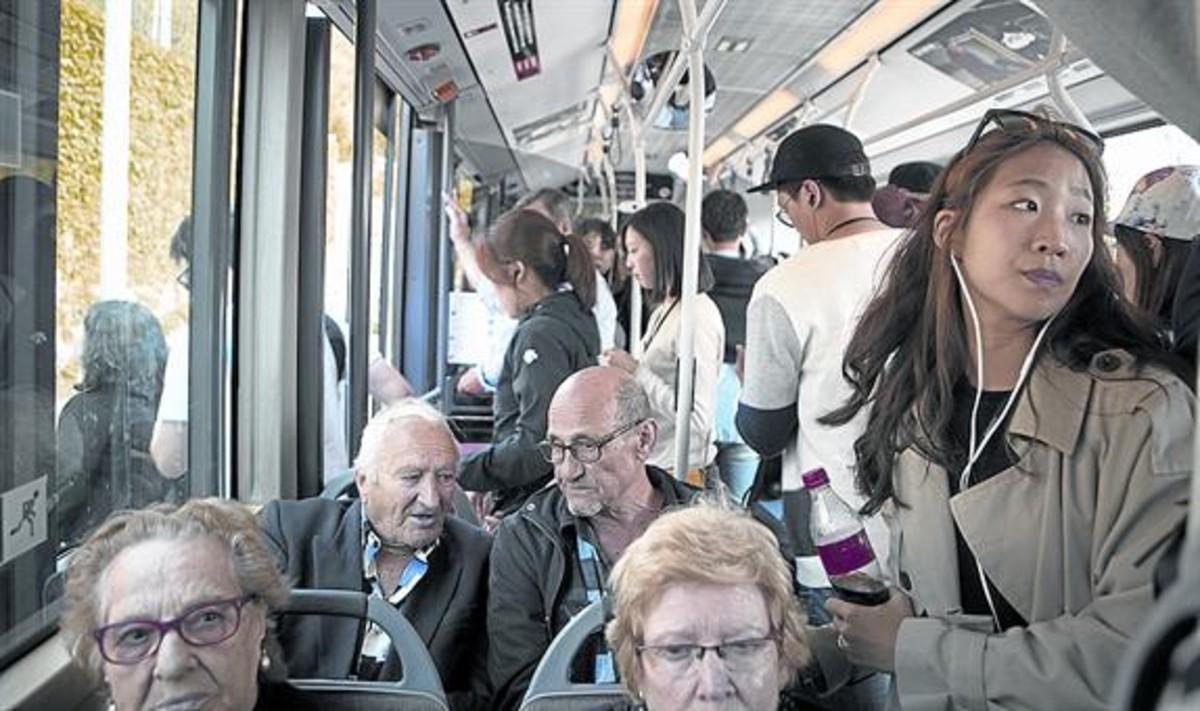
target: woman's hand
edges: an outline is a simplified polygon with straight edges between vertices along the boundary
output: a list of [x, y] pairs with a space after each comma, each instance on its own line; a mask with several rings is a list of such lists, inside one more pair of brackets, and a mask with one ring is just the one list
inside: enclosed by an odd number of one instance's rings
[[891, 588], [891, 597], [886, 603], [876, 606], [863, 606], [836, 599], [829, 599], [824, 606], [834, 617], [833, 625], [839, 634], [838, 644], [855, 664], [887, 672], [894, 671], [895, 649], [899, 628], [904, 619], [915, 616], [912, 603], [906, 594], [896, 588]]
[[456, 247], [469, 244], [470, 240], [470, 232], [469, 219], [466, 213], [459, 205], [453, 194], [443, 192], [443, 207], [449, 223], [449, 234], [451, 241]]
[[620, 349], [609, 349], [600, 355], [600, 365], [619, 368], [633, 375], [638, 367], [638, 361], [630, 355], [627, 351]]

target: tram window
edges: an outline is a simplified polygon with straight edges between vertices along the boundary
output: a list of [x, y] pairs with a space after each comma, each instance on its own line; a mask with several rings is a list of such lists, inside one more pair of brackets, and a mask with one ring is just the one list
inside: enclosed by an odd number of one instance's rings
[[336, 324], [340, 343], [333, 346], [336, 356], [336, 378], [325, 378], [326, 427], [335, 426], [336, 432], [325, 432], [325, 472], [344, 471], [349, 465], [348, 449], [346, 445], [350, 351], [349, 308], [349, 282], [351, 251], [352, 177], [354, 109], [354, 80], [355, 54], [353, 44], [336, 26], [331, 26], [327, 146], [324, 296], [327, 331], [331, 321]]
[[1151, 128], [1107, 138], [1105, 142], [1104, 160], [1109, 180], [1109, 219], [1115, 218], [1122, 208], [1127, 197], [1138, 179], [1153, 170], [1172, 165], [1200, 165], [1200, 144], [1173, 125], [1163, 125]]
[[[375, 121], [372, 132], [373, 146], [371, 167], [372, 171], [372, 183], [370, 209], [371, 215], [369, 250], [369, 320], [368, 347], [371, 352], [368, 358], [373, 360], [375, 352], [382, 352], [380, 341], [381, 317], [381, 283], [384, 273], [382, 266], [384, 222], [384, 194], [388, 137], [379, 121]], [[377, 116], [381, 115], [379, 110], [383, 101], [382, 92], [376, 90], [375, 99]]]
[[16, 70], [0, 73], [0, 96], [9, 102], [0, 112], [0, 124], [18, 127], [0, 149], [0, 491], [4, 500], [0, 515], [0, 664], [5, 664], [52, 624], [65, 554], [112, 511], [188, 495], [186, 445], [160, 464], [151, 453], [156, 421], [187, 418], [188, 279], [186, 219], [191, 210], [198, 0], [135, 3], [113, 0], [64, 0], [10, 5], [8, 21], [0, 24], [0, 66]]

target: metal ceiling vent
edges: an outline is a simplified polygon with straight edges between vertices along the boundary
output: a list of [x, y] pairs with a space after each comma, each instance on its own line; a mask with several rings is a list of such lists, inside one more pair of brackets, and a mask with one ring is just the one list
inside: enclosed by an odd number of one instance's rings
[[577, 128], [590, 123], [590, 114], [587, 110], [589, 106], [588, 99], [513, 129], [513, 136], [516, 143], [527, 150], [535, 143], [541, 143], [546, 139], [557, 134], [565, 137], [570, 129]]
[[517, 80], [523, 80], [540, 74], [541, 64], [536, 37], [532, 0], [497, 0], [498, 8]]
[[19, 94], [0, 90], [0, 166], [20, 168], [22, 163], [21, 148], [21, 98]]

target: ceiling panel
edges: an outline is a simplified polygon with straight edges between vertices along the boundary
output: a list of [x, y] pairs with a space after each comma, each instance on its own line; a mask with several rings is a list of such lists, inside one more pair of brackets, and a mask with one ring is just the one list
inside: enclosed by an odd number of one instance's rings
[[[875, 0], [833, 0], [825, 2], [752, 2], [729, 0], [709, 34], [706, 49], [706, 65], [716, 78], [717, 90], [715, 104], [706, 121], [706, 144], [729, 128], [764, 95], [873, 4]], [[662, 0], [643, 56], [679, 47], [682, 25], [677, 2]], [[651, 169], [662, 169], [672, 153], [686, 150], [687, 132], [650, 129], [647, 135], [647, 159]], [[744, 53], [716, 52], [717, 42], [725, 36], [735, 39], [747, 39], [752, 42]], [[620, 168], [632, 169], [632, 157], [629, 153]]]
[[[591, 116], [592, 99], [601, 79], [606, 53], [605, 49], [613, 8], [613, 0], [533, 0], [534, 25], [542, 72], [524, 80], [517, 79], [502, 28], [472, 34], [475, 30], [500, 22], [498, 2], [474, 0], [447, 0], [447, 4], [461, 35], [473, 34], [463, 40], [507, 142], [529, 187], [558, 186], [577, 177], [586, 142], [586, 120]], [[539, 126], [557, 126], [555, 131], [530, 130]], [[517, 141], [517, 130], [532, 137], [528, 140]]]

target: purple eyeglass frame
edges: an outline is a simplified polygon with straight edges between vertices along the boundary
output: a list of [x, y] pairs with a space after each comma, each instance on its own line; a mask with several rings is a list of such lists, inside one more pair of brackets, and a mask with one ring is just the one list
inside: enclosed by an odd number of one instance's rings
[[[187, 608], [179, 615], [168, 620], [145, 619], [130, 619], [106, 625], [95, 629], [92, 634], [97, 643], [101, 656], [110, 663], [121, 665], [131, 665], [156, 655], [168, 631], [175, 630], [183, 641], [194, 647], [211, 646], [225, 641], [235, 635], [240, 628], [242, 607], [257, 598], [253, 593], [236, 597], [199, 602]], [[208, 642], [196, 643], [184, 633], [181, 626], [184, 619], [201, 609], [233, 603], [237, 618], [230, 634], [224, 638]], [[119, 660], [109, 656], [103, 640], [105, 633], [112, 629], [129, 626], [134, 624], [147, 625], [157, 629], [159, 636], [153, 648], [140, 657], [130, 660]]]

